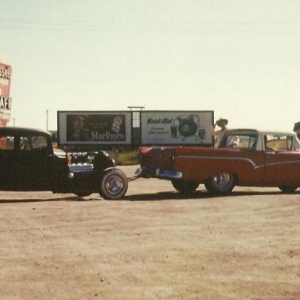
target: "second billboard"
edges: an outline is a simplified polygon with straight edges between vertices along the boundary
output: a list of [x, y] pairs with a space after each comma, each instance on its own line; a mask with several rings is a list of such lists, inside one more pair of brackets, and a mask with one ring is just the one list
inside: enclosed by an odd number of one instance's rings
[[142, 144], [149, 144], [153, 145], [166, 144], [174, 145], [185, 144], [212, 144], [212, 139], [211, 128], [213, 124], [214, 116], [214, 111], [143, 111], [141, 114], [141, 140]]

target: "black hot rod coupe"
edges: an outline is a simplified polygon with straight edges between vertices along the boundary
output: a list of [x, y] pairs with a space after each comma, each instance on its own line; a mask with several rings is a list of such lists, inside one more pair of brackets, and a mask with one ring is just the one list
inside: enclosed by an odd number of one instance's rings
[[124, 172], [116, 168], [115, 161], [105, 151], [78, 153], [67, 153], [62, 150], [53, 148], [52, 137], [50, 133], [46, 131], [34, 129], [17, 127], [0, 127], [0, 190], [5, 191], [51, 191], [54, 193], [73, 193], [81, 197], [90, 195], [92, 193], [99, 193], [102, 198], [110, 200], [114, 200], [122, 198], [126, 194], [128, 187], [128, 181]]

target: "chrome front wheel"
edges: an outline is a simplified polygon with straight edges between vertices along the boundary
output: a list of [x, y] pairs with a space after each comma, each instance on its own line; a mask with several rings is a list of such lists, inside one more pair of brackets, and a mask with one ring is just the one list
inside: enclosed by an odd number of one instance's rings
[[128, 180], [124, 172], [120, 170], [116, 169], [112, 169], [107, 171], [102, 175], [100, 183], [100, 188], [99, 193], [102, 198], [109, 200], [117, 200], [122, 198], [126, 194], [128, 187]]

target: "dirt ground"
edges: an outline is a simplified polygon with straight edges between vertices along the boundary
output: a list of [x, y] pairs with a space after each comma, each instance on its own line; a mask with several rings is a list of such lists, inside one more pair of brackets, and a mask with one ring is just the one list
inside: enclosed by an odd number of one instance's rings
[[[103, 299], [107, 300], [180, 299], [273, 299], [300, 299], [300, 191], [292, 195], [283, 195], [275, 189], [235, 189], [231, 196], [221, 197], [211, 197], [201, 188], [189, 199], [182, 198], [173, 189], [169, 182], [152, 179], [140, 179], [130, 182], [125, 201], [105, 201], [95, 194], [80, 200], [73, 195], [45, 193], [0, 193], [1, 218], [0, 223], [0, 300], [64, 299]], [[128, 166], [125, 170], [131, 177], [132, 168]]]

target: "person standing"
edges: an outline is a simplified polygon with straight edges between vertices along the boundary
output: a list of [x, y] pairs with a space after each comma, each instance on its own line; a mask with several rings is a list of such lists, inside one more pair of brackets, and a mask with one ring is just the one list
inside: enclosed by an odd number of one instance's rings
[[[212, 133], [214, 137], [214, 146], [215, 148], [218, 147], [218, 146], [226, 131], [227, 130], [228, 120], [223, 118], [219, 118], [215, 123], [213, 126], [212, 131]], [[221, 129], [216, 130], [216, 126], [217, 126]]]

